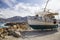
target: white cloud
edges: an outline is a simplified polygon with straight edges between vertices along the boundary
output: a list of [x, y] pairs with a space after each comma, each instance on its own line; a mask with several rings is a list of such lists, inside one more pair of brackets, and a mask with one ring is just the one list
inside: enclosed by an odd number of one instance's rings
[[[1, 10], [1, 12], [0, 13], [3, 14], [3, 16], [5, 16], [6, 18], [13, 17], [13, 16], [23, 16], [24, 17], [25, 16], [31, 15], [32, 16], [32, 15], [35, 15], [35, 12], [38, 12], [41, 11], [41, 8], [44, 8], [45, 5], [45, 3], [42, 6], [41, 5], [35, 4], [34, 5], [31, 5], [30, 3], [18, 3], [18, 4], [16, 4], [14, 7], [13, 6], [11, 2], [15, 3], [16, 1], [15, 0], [6, 0], [4, 2], [7, 3], [12, 8], [4, 9], [4, 10]], [[57, 10], [60, 9], [60, 0], [50, 0], [47, 7], [47, 9]], [[11, 2], [10, 2], [11, 1]]]
[[3, 15], [3, 18], [7, 18], [12, 17], [16, 15], [17, 15], [18, 12], [14, 11], [10, 9], [3, 9], [0, 13], [1, 14]]
[[[7, 18], [15, 16], [22, 16], [22, 17], [30, 15], [31, 16], [35, 15], [35, 11], [36, 12], [40, 10], [40, 6], [37, 4], [35, 4], [35, 6], [30, 5], [32, 4], [26, 3], [28, 4], [20, 3], [11, 8], [3, 9], [1, 10], [1, 14], [4, 14], [2, 15], [6, 17], [4, 18]], [[39, 6], [36, 6], [37, 5]]]
[[[15, 10], [21, 13], [21, 14], [24, 13], [26, 15], [35, 15], [35, 11], [36, 12], [40, 10], [40, 6], [38, 4], [34, 4], [34, 6], [30, 5], [32, 4], [26, 3], [28, 4], [22, 3], [18, 3], [20, 4], [15, 5], [14, 10]], [[24, 15], [23, 14], [23, 16], [24, 16]]]
[[[37, 5], [33, 4], [36, 6], [32, 6], [28, 3], [26, 4], [22, 3], [17, 4], [15, 7], [14, 6], [15, 10], [21, 10], [22, 9], [31, 11], [32, 10], [36, 10], [40, 9], [40, 5], [39, 7], [37, 3]], [[28, 5], [27, 6], [27, 4], [28, 4]]]
[[47, 7], [49, 9], [56, 10], [60, 9], [60, 0], [50, 0]]

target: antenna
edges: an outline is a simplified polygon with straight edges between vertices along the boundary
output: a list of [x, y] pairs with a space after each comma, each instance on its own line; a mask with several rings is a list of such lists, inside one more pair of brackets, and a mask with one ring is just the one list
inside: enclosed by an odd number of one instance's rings
[[45, 12], [47, 5], [49, 1], [50, 0], [47, 0], [44, 10], [44, 12]]

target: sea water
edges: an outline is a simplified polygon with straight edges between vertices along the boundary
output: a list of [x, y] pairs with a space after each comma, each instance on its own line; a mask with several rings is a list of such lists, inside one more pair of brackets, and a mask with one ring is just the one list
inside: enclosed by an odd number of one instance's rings
[[0, 21], [0, 28], [9, 27], [4, 25], [7, 23], [1, 23]]

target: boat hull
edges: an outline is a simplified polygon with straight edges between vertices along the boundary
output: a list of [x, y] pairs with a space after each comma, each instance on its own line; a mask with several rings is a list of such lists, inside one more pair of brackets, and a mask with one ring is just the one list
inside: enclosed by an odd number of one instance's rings
[[36, 29], [49, 29], [58, 28], [58, 25], [29, 25], [31, 28]]

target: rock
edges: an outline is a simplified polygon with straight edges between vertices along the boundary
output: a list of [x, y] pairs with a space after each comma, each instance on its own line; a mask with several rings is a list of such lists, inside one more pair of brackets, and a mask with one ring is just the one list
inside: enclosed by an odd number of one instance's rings
[[9, 35], [13, 36], [17, 38], [21, 37], [21, 34], [18, 32], [13, 31], [9, 31], [8, 34]]
[[20, 33], [18, 32], [13, 32], [12, 34], [13, 36], [18, 38], [21, 37]]

